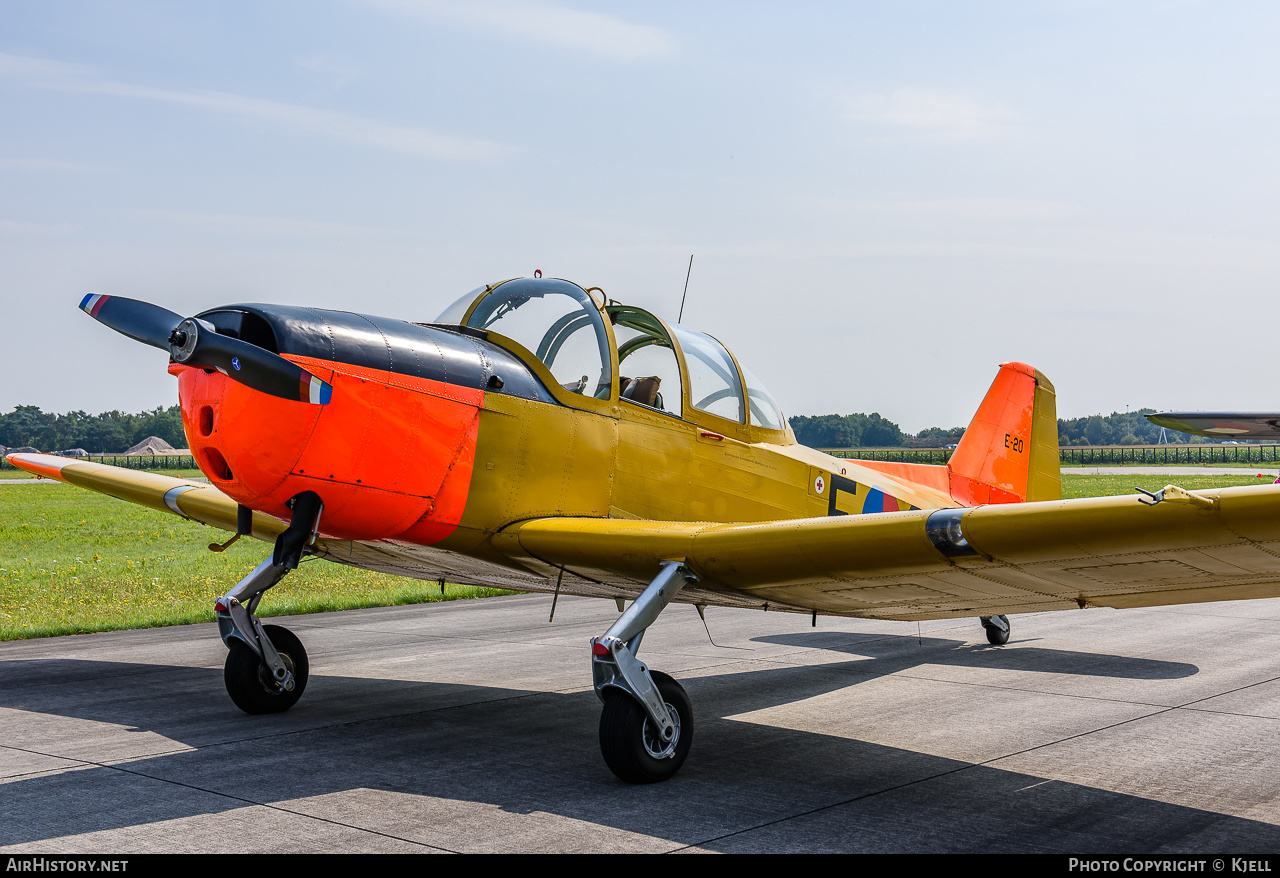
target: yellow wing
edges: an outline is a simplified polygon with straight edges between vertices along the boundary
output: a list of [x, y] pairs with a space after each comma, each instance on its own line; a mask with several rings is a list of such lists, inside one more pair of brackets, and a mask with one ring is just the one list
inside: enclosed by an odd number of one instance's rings
[[[237, 502], [206, 482], [172, 477], [125, 468], [70, 459], [50, 454], [9, 454], [6, 459], [18, 467], [42, 477], [54, 479], [232, 532], [237, 530]], [[329, 560], [379, 572], [427, 580], [446, 579], [451, 582], [537, 591], [551, 591], [544, 575], [530, 571], [512, 562], [509, 566], [496, 565], [432, 547], [385, 542], [358, 542], [320, 537], [310, 548], [316, 555]], [[271, 542], [288, 527], [286, 522], [256, 510], [252, 517], [252, 537]], [[640, 589], [633, 587], [620, 591], [588, 583], [568, 593], [597, 595], [636, 594]]]
[[[237, 503], [206, 482], [165, 476], [126, 468], [75, 460], [54, 455], [24, 453], [7, 455], [6, 460], [19, 468], [45, 478], [54, 479], [158, 510], [173, 513], [197, 522], [234, 532], [237, 527]], [[263, 540], [273, 540], [288, 525], [272, 516], [254, 512], [252, 537]]]
[[[1167, 487], [1163, 501], [1149, 506], [1136, 496], [1054, 501], [740, 524], [584, 518], [545, 518], [515, 523], [493, 536], [493, 546], [508, 559], [508, 567], [430, 547], [320, 539], [314, 549], [323, 557], [360, 567], [408, 576], [549, 592], [558, 585], [565, 594], [633, 597], [656, 575], [663, 560], [684, 560], [700, 579], [680, 592], [677, 601], [901, 620], [980, 616], [1094, 606], [1131, 607], [1280, 596], [1280, 484], [1190, 492]], [[208, 484], [44, 455], [10, 455], [9, 460], [24, 469], [234, 532], [237, 504]], [[255, 512], [252, 536], [270, 541], [286, 527], [283, 521]]]
[[700, 578], [697, 589], [735, 596], [732, 603], [838, 615], [907, 620], [989, 615], [1095, 606], [1130, 607], [1280, 596], [1280, 485], [1189, 492], [1166, 488], [1163, 502], [1148, 506], [1135, 496], [994, 505], [966, 509], [905, 512], [734, 525], [589, 519], [542, 519], [515, 524], [494, 539], [499, 549], [528, 565], [540, 562], [606, 583], [644, 582], [655, 576], [662, 560], [685, 560]]

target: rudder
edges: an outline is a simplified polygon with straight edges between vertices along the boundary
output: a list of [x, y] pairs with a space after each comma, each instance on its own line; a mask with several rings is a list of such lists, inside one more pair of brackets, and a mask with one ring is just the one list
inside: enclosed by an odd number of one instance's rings
[[1043, 374], [1027, 364], [1010, 362], [1003, 364], [948, 464], [949, 485], [952, 498], [966, 506], [995, 503], [1061, 499], [1061, 481], [1056, 411], [1056, 394], [1053, 386]]

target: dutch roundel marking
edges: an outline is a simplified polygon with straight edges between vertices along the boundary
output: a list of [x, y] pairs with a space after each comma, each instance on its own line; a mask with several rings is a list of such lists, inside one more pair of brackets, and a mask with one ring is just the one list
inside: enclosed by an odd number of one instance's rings
[[814, 486], [815, 490], [819, 495], [823, 494], [826, 486], [823, 478], [820, 474], [815, 480]]

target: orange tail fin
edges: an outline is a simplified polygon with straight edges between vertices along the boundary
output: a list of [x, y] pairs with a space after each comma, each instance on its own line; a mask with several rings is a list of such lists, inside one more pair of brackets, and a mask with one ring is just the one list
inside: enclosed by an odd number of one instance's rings
[[1055, 391], [1052, 384], [1037, 370], [1023, 363], [1011, 362], [1003, 365], [948, 464], [950, 493], [953, 499], [965, 505], [1061, 499], [1061, 488]]

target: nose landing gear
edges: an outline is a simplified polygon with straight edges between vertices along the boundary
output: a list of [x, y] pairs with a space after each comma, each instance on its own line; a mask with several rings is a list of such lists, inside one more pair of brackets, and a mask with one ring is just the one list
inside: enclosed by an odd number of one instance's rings
[[617, 777], [630, 783], [649, 783], [673, 777], [683, 763], [691, 747], [694, 723], [691, 703], [682, 686], [667, 674], [649, 670], [636, 656], [645, 631], [684, 585], [697, 579], [681, 562], [664, 562], [662, 571], [602, 637], [592, 639], [592, 669], [596, 694], [604, 705], [600, 723], [600, 745], [605, 762]]
[[274, 625], [263, 626], [254, 612], [263, 594], [297, 566], [306, 548], [314, 538], [323, 504], [315, 492], [305, 492], [292, 499], [293, 519], [288, 528], [277, 537], [272, 557], [265, 560], [230, 591], [214, 603], [220, 634], [229, 651], [224, 668], [224, 683], [233, 702], [248, 714], [265, 714], [282, 712], [295, 705], [305, 689], [309, 671], [308, 657], [300, 641], [289, 629]]

